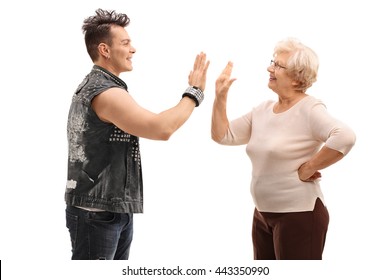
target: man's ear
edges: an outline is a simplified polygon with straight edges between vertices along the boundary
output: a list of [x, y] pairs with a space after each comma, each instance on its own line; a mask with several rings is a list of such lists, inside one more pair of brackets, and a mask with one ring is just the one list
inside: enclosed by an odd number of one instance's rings
[[111, 58], [110, 57], [110, 55], [109, 46], [105, 43], [100, 43], [98, 46], [98, 50], [101, 56], [102, 56], [107, 59]]

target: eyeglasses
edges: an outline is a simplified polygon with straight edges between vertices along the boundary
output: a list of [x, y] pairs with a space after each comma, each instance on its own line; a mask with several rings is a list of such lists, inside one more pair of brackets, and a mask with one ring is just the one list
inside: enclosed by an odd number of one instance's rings
[[287, 67], [280, 65], [277, 61], [276, 63], [273, 59], [272, 61], [271, 59], [270, 66], [277, 70], [282, 69], [280, 68], [284, 69], [287, 69]]

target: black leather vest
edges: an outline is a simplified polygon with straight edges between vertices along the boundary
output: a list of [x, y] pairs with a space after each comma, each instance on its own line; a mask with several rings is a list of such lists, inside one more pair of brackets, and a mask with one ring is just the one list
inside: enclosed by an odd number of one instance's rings
[[124, 132], [114, 125], [101, 121], [91, 107], [91, 102], [94, 97], [112, 87], [120, 87], [127, 91], [127, 85], [119, 78], [101, 67], [95, 65], [80, 85], [73, 96], [68, 117], [67, 131], [68, 143], [68, 177], [65, 194], [66, 205], [95, 208], [120, 213], [143, 213], [143, 190], [141, 161], [139, 145], [139, 138]]

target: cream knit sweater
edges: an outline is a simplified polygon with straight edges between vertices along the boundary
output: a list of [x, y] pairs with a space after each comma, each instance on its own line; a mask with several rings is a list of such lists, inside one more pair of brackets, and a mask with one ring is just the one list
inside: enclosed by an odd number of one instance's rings
[[276, 101], [267, 101], [261, 104], [245, 115], [230, 122], [228, 132], [219, 144], [228, 145], [242, 145], [247, 144], [246, 151], [252, 162], [252, 170], [251, 193], [256, 207], [259, 211], [268, 212], [289, 212], [312, 211], [317, 197], [325, 203], [318, 179], [313, 182], [304, 182], [299, 179], [297, 169], [307, 161], [324, 145], [330, 148], [342, 152], [345, 156], [355, 144], [355, 134], [349, 127], [333, 117], [328, 113], [324, 104], [319, 100], [311, 96], [306, 96], [287, 111], [277, 114], [272, 111]]

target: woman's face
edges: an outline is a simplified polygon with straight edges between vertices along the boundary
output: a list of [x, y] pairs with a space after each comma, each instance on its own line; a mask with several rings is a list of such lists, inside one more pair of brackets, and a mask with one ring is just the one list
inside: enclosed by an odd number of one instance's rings
[[270, 89], [279, 94], [288, 91], [294, 90], [294, 85], [295, 83], [293, 79], [287, 75], [287, 62], [290, 55], [289, 53], [281, 53], [276, 56], [271, 64], [267, 69], [270, 75], [268, 86]]

